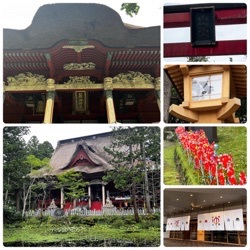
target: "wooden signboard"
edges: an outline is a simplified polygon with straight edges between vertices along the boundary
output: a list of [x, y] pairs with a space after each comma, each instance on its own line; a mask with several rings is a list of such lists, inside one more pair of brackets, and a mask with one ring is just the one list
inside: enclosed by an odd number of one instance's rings
[[191, 42], [193, 47], [198, 46], [216, 45], [215, 36], [215, 14], [214, 7], [202, 7], [200, 8], [192, 8], [190, 9], [191, 21]]

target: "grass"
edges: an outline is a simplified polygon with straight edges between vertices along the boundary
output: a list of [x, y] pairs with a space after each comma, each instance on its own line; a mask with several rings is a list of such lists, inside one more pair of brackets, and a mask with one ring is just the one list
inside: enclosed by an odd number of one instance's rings
[[[160, 245], [160, 223], [159, 218], [153, 218], [148, 216], [144, 216], [139, 223], [135, 223], [132, 216], [123, 217], [109, 216], [114, 218], [100, 218], [104, 216], [96, 216], [99, 218], [89, 218], [95, 223], [91, 225], [84, 223], [84, 218], [80, 218], [77, 223], [76, 217], [72, 220], [66, 218], [58, 220], [51, 218], [41, 223], [37, 218], [32, 218], [19, 224], [13, 225], [4, 225], [3, 235], [4, 243], [11, 247], [12, 242], [14, 246], [15, 242], [29, 243], [41, 243], [41, 245], [51, 243], [62, 242], [66, 241], [69, 242], [89, 240], [91, 241], [102, 240], [108, 240], [142, 242], [148, 242], [149, 245], [158, 246]], [[75, 224], [71, 222], [75, 220]]]
[[175, 143], [170, 143], [166, 142], [164, 146], [165, 146], [164, 151], [164, 170], [165, 168], [164, 175], [164, 183], [168, 185], [177, 185], [181, 184], [179, 178], [179, 174], [176, 168], [173, 156], [174, 154], [175, 147]]
[[217, 151], [218, 154], [228, 153], [232, 154], [236, 173], [238, 174], [241, 171], [247, 171], [247, 129], [244, 127], [218, 127], [217, 129], [218, 139], [218, 143], [219, 147]]

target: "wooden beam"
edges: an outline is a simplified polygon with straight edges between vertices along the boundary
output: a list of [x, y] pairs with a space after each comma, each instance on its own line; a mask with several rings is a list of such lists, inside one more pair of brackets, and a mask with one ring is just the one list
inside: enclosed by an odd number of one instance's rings
[[235, 113], [234, 113], [228, 117], [225, 121], [227, 123], [240, 123], [240, 122], [239, 118], [237, 118], [235, 117]]
[[[220, 25], [241, 24], [246, 24], [247, 20], [247, 9], [245, 8], [241, 8], [237, 9], [217, 10], [215, 12], [216, 17], [215, 21], [215, 25]], [[188, 12], [184, 13], [168, 13], [164, 14], [164, 28], [169, 28], [186, 27], [190, 26], [190, 14], [191, 13]]]
[[215, 46], [211, 47], [212, 46], [197, 47], [193, 48], [190, 42], [178, 43], [165, 43], [164, 46], [164, 57], [184, 57], [203, 56], [230, 55], [246, 55], [247, 53], [247, 41], [245, 40], [234, 40], [230, 41], [217, 41]]
[[170, 106], [169, 111], [170, 114], [180, 119], [190, 122], [197, 122], [199, 119], [199, 117], [197, 113], [188, 109], [186, 109], [181, 106], [179, 106], [174, 104]]
[[[104, 87], [102, 83], [98, 84], [93, 84], [95, 83], [88, 84], [80, 83], [78, 84], [55, 84], [55, 91], [77, 91], [81, 90], [92, 91], [103, 91]], [[155, 88], [154, 84], [152, 83], [125, 83], [119, 82], [117, 83], [113, 83], [113, 89], [116, 90], [154, 90]], [[4, 91], [7, 92], [13, 93], [20, 92], [45, 92], [47, 87], [47, 85], [28, 85], [26, 86], [20, 85], [16, 86], [4, 86]]]
[[183, 75], [184, 76], [190, 75], [189, 74], [189, 69], [188, 65], [180, 65], [180, 69]]
[[225, 120], [226, 119], [234, 113], [241, 105], [241, 100], [237, 98], [232, 98], [234, 99], [230, 99], [228, 103], [217, 111], [217, 118], [221, 120]]

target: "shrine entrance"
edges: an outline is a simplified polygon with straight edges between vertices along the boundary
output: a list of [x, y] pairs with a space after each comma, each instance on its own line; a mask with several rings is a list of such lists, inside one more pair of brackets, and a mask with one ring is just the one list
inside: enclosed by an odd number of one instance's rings
[[34, 17], [33, 22], [26, 30], [14, 30], [4, 29], [3, 34], [4, 95], [3, 118], [5, 123], [154, 123], [160, 121], [160, 27], [138, 28], [125, 25], [115, 11], [103, 5], [95, 4], [53, 4], [42, 6]]

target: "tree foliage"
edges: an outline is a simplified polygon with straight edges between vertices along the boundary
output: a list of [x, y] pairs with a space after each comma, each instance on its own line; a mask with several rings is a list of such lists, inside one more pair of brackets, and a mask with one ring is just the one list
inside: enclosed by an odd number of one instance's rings
[[49, 185], [48, 176], [44, 174], [49, 172], [49, 159], [53, 151], [53, 147], [47, 142], [40, 144], [36, 136], [33, 136], [27, 144], [23, 137], [30, 133], [30, 128], [25, 126], [19, 127], [5, 127], [3, 131], [3, 154], [4, 162], [3, 167], [4, 205], [14, 206], [16, 210], [23, 210], [23, 216], [27, 205], [31, 208], [35, 201], [34, 198], [41, 194], [44, 196], [46, 193], [46, 189]]
[[103, 179], [106, 181], [113, 181], [116, 187], [121, 190], [128, 190], [131, 188], [132, 182], [140, 183], [142, 181], [144, 166], [143, 167], [141, 143], [145, 143], [145, 154], [148, 160], [154, 161], [158, 164], [160, 164], [160, 131], [158, 127], [121, 127], [113, 129], [112, 143], [110, 147], [104, 149], [112, 158], [110, 162], [114, 167], [114, 171], [108, 171]]
[[73, 169], [62, 173], [57, 176], [58, 180], [58, 184], [56, 185], [60, 188], [63, 188], [64, 190], [65, 197], [71, 200], [74, 200], [80, 198], [85, 195], [85, 193], [84, 189], [87, 184], [87, 182], [83, 182], [81, 173], [77, 172]]
[[[146, 175], [145, 173], [146, 169], [146, 161], [154, 161], [156, 165], [160, 163], [160, 129], [157, 127], [117, 127], [113, 129], [113, 132], [111, 144], [108, 148], [106, 146], [104, 149], [111, 157], [110, 163], [114, 166], [114, 170], [107, 172], [103, 179], [103, 180], [108, 182], [112, 180], [116, 188], [124, 191], [127, 190], [132, 190], [132, 198], [135, 216], [135, 221], [139, 221], [136, 201], [135, 186], [140, 185], [145, 181]], [[144, 187], [145, 191], [149, 187]], [[149, 206], [146, 208], [150, 210]]]
[[23, 176], [26, 176], [30, 170], [28, 166], [24, 162], [27, 156], [26, 145], [25, 141], [22, 137], [30, 132], [29, 127], [4, 127], [3, 132], [3, 183], [4, 201], [4, 205], [9, 205], [14, 204], [21, 189], [23, 184]]
[[125, 10], [126, 14], [132, 17], [134, 16], [132, 15], [137, 15], [139, 11], [140, 7], [137, 3], [123, 3], [121, 7], [121, 10]]
[[46, 141], [42, 143], [41, 144], [36, 136], [32, 136], [28, 142], [27, 145], [28, 154], [33, 155], [35, 156], [41, 160], [45, 158], [51, 158], [52, 154], [54, 150], [53, 147], [50, 142]]

